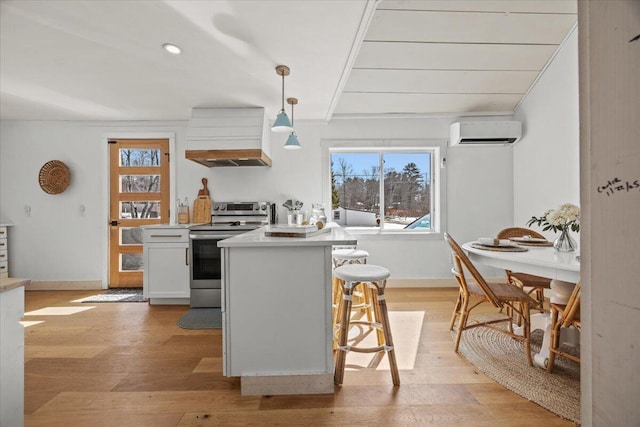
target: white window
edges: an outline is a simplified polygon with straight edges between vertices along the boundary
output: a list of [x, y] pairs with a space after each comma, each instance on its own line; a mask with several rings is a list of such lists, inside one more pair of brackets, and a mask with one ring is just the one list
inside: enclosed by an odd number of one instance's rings
[[331, 220], [352, 231], [383, 233], [431, 233], [439, 231], [440, 227], [440, 159], [440, 150], [438, 146], [430, 147], [420, 146], [414, 141], [415, 146], [391, 147], [386, 148], [349, 146], [342, 144], [328, 148], [330, 166]]

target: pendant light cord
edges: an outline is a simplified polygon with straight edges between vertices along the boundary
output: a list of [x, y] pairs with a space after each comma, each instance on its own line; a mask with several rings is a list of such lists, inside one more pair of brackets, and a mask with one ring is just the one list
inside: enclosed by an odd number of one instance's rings
[[282, 79], [282, 98], [281, 96], [282, 102], [282, 110], [284, 113], [285, 109], [284, 104], [285, 103], [284, 94], [284, 80], [285, 76], [284, 73], [284, 69], [281, 73]]

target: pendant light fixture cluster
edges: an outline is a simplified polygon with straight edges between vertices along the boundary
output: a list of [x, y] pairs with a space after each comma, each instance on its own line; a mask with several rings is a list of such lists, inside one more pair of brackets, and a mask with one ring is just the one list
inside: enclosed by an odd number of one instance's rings
[[272, 127], [272, 131], [278, 133], [286, 133], [291, 132], [284, 146], [285, 149], [298, 149], [302, 147], [293, 128], [293, 106], [299, 102], [296, 98], [287, 98], [287, 103], [291, 105], [292, 113], [290, 122], [285, 110], [284, 78], [290, 74], [290, 68], [285, 65], [280, 65], [276, 67], [276, 73], [282, 77], [282, 102], [281, 109]]

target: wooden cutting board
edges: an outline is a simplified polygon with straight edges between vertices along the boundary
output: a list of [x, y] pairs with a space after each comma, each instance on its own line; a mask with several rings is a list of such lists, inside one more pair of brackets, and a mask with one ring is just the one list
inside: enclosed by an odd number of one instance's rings
[[211, 199], [207, 196], [200, 196], [194, 200], [193, 217], [193, 223], [199, 224], [211, 222], [211, 205], [212, 207]]
[[212, 204], [207, 186], [208, 178], [202, 178], [203, 189], [199, 190], [197, 199], [194, 200], [193, 218], [193, 222], [198, 224], [207, 223], [211, 222], [211, 212]]

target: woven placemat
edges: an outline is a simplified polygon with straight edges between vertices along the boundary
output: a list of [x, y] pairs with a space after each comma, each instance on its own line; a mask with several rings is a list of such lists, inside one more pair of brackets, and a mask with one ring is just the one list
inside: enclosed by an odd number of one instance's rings
[[519, 241], [511, 240], [518, 245], [522, 246], [541, 247], [548, 247], [553, 246], [553, 243], [548, 241], [542, 242], [531, 242]]
[[475, 242], [470, 245], [477, 249], [492, 251], [505, 252], [525, 252], [529, 250], [523, 247], [517, 246], [495, 246], [497, 247], [486, 246]]

